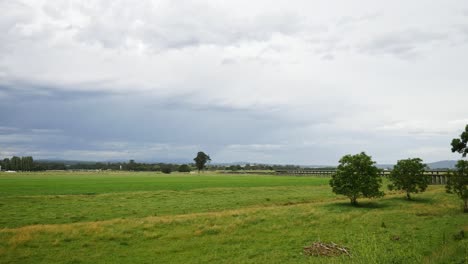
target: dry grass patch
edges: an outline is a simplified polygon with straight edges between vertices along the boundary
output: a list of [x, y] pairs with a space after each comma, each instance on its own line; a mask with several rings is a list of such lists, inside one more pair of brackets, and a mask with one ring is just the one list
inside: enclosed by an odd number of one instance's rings
[[23, 244], [33, 239], [33, 235], [31, 231], [26, 229], [24, 229], [17, 232], [9, 239], [9, 244], [13, 247]]
[[332, 242], [330, 243], [315, 242], [310, 246], [306, 246], [303, 250], [305, 255], [312, 256], [325, 256], [329, 257], [334, 256], [338, 256], [343, 255], [350, 256], [350, 254], [349, 249], [343, 246], [338, 245]]

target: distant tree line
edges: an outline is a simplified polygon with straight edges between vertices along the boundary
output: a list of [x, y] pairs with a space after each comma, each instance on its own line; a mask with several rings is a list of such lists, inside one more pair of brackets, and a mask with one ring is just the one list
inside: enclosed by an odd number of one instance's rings
[[[181, 172], [188, 172], [199, 169], [198, 168], [195, 163], [182, 164], [168, 163], [141, 163], [134, 160], [130, 160], [127, 162], [98, 162], [92, 163], [92, 162], [68, 164], [62, 164], [63, 169], [80, 170], [78, 169], [92, 170], [120, 170], [120, 169], [128, 171], [162, 171], [162, 172], [170, 170], [172, 172], [176, 171]], [[301, 166], [291, 165], [277, 165], [259, 164], [233, 165], [211, 164], [208, 166], [205, 165], [204, 170], [210, 171], [229, 170], [233, 171], [252, 170], [290, 170], [301, 169]], [[47, 162], [47, 164], [53, 164], [48, 162]]]
[[53, 161], [35, 160], [30, 156], [21, 157], [13, 156], [13, 157], [0, 160], [0, 165], [2, 170], [23, 171], [34, 171], [57, 170], [116, 170], [139, 171], [152, 171], [173, 172], [171, 171], [189, 172], [195, 168], [193, 164], [181, 164], [183, 165], [167, 163], [139, 163], [132, 160], [128, 162], [82, 162], [74, 163], [58, 161]]
[[[15, 156], [13, 157], [0, 160], [0, 165], [3, 170], [26, 171], [64, 170], [114, 170], [137, 171], [146, 171], [163, 172], [168, 173], [177, 171], [180, 172], [189, 172], [197, 169], [196, 163], [181, 164], [169, 163], [163, 163], [159, 162], [155, 163], [151, 163], [137, 162], [132, 159], [127, 162], [72, 162], [62, 161], [40, 160], [33, 160], [32, 156], [20, 157]], [[215, 164], [210, 164], [209, 166], [205, 166], [204, 170], [213, 171], [223, 170], [236, 171], [267, 170], [289, 170], [308, 169], [303, 167], [295, 165], [282, 165], [260, 164], [231, 165]], [[336, 168], [320, 168], [321, 170], [334, 169]]]
[[137, 171], [151, 171], [156, 172], [160, 171], [162, 172], [169, 173], [175, 171], [185, 172], [189, 172], [194, 169], [193, 164], [186, 164], [160, 163], [140, 163], [132, 159], [127, 162], [99, 162], [91, 163], [93, 162], [77, 163], [65, 165], [66, 169], [73, 170], [114, 170]]
[[[297, 170], [301, 169], [306, 170], [312, 168], [306, 168], [296, 165], [282, 165], [260, 164], [246, 164], [243, 166], [236, 164], [238, 165], [221, 166], [217, 166], [218, 168], [216, 169], [221, 170], [241, 171], [244, 170], [246, 171], [249, 170]], [[321, 168], [319, 169], [328, 170], [333, 170], [337, 168]]]
[[14, 156], [11, 158], [6, 158], [0, 161], [0, 165], [2, 168], [2, 170], [26, 171], [35, 171], [40, 170], [37, 163], [34, 162], [32, 157], [31, 156], [27, 156], [23, 157]]

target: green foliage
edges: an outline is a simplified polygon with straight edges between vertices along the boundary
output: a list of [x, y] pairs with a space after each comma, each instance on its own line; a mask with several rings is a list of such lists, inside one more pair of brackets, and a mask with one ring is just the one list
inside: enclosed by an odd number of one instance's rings
[[30, 171], [34, 170], [34, 165], [33, 158], [31, 156], [21, 157], [21, 170], [24, 171]]
[[456, 138], [452, 140], [451, 144], [452, 148], [452, 152], [457, 152], [462, 154], [462, 157], [466, 157], [466, 156], [468, 153], [467, 142], [468, 144], [468, 123], [465, 128], [465, 130], [460, 136], [460, 138]]
[[129, 171], [135, 170], [135, 169], [137, 165], [133, 159], [129, 160], [129, 162], [126, 167], [127, 167], [127, 170], [131, 170]]
[[191, 170], [190, 166], [186, 164], [182, 164], [184, 165], [180, 165], [178, 169], [179, 172], [190, 172]]
[[464, 160], [459, 160], [456, 165], [455, 170], [449, 172], [448, 178], [446, 186], [446, 192], [455, 194], [464, 201], [464, 212], [468, 214], [468, 161]]
[[463, 229], [461, 230], [455, 234], [453, 235], [453, 239], [458, 241], [459, 240], [463, 240], [465, 237], [465, 232]]
[[161, 167], [161, 172], [166, 174], [170, 174], [172, 171], [172, 170], [171, 166], [165, 165]]
[[232, 165], [228, 167], [226, 167], [226, 170], [237, 171], [242, 170], [242, 167], [239, 165]]
[[21, 170], [21, 158], [16, 156], [13, 156], [10, 161], [10, 166], [11, 170], [13, 170], [17, 171]]
[[195, 164], [199, 172], [204, 169], [207, 162], [211, 160], [209, 156], [203, 152], [198, 152], [196, 157], [194, 158]]
[[0, 161], [0, 165], [1, 165], [3, 170], [27, 171], [31, 171], [38, 170], [36, 165], [33, 160], [32, 156], [20, 157], [15, 156], [10, 159], [6, 158], [5, 159]]
[[427, 167], [420, 158], [408, 158], [410, 159], [399, 160], [390, 173], [389, 178], [392, 183], [388, 188], [391, 189], [402, 190], [406, 192], [406, 199], [411, 200], [410, 193], [414, 193], [423, 192], [426, 190], [429, 183], [429, 179], [428, 176], [424, 175], [425, 170]]
[[357, 199], [360, 197], [365, 197], [369, 198], [376, 197], [381, 197], [385, 194], [379, 190], [382, 184], [382, 180], [379, 174], [380, 170], [374, 165], [375, 163], [371, 158], [363, 152], [359, 154], [353, 155], [346, 155], [340, 159], [336, 174], [332, 175], [332, 179], [330, 181], [330, 185], [334, 193], [344, 195], [348, 197], [353, 205], [357, 205]]
[[10, 163], [10, 159], [8, 158], [4, 158], [4, 161], [3, 159], [1, 166], [2, 164], [2, 169], [5, 170], [10, 170], [11, 168]]

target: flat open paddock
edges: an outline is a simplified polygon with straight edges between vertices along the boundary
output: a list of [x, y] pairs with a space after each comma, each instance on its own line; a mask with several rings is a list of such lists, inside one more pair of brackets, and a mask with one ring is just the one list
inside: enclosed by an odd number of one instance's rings
[[[32, 173], [0, 174], [0, 263], [253, 263], [374, 263], [466, 263], [468, 254], [468, 239], [457, 240], [456, 235], [462, 230], [468, 232], [468, 216], [460, 211], [461, 202], [454, 196], [445, 194], [443, 186], [430, 186], [426, 193], [415, 195], [415, 201], [404, 201], [404, 194], [386, 191], [385, 198], [372, 200], [362, 199], [360, 208], [349, 207], [347, 198], [332, 194], [327, 178], [313, 177], [199, 174], [201, 175], [118, 172], [82, 173], [49, 172], [45, 173]], [[304, 256], [302, 248], [316, 241], [333, 242], [349, 248], [352, 257], [318, 257]]]

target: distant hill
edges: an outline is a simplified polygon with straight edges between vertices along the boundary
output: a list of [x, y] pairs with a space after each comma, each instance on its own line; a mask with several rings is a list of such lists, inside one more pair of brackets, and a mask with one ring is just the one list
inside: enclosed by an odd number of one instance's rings
[[439, 161], [431, 163], [427, 163], [428, 166], [432, 169], [451, 169], [455, 168], [455, 164], [458, 162], [454, 160], [445, 160], [443, 161]]
[[[457, 161], [453, 160], [445, 160], [443, 161], [439, 161], [430, 163], [426, 163], [430, 169], [436, 170], [437, 169], [452, 169], [454, 168]], [[385, 169], [393, 169], [394, 165], [395, 164], [378, 164], [376, 165], [378, 168]]]

